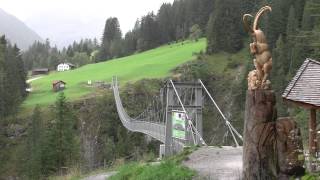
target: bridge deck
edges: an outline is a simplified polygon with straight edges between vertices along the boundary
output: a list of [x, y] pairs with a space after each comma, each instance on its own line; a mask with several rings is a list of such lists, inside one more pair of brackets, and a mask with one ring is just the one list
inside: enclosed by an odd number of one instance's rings
[[132, 119], [126, 112], [122, 104], [119, 91], [118, 86], [116, 82], [114, 82], [113, 86], [113, 90], [117, 109], [119, 117], [123, 125], [129, 130], [135, 132], [140, 132], [150, 136], [164, 143], [165, 139], [165, 125], [160, 123], [155, 123], [139, 120]]

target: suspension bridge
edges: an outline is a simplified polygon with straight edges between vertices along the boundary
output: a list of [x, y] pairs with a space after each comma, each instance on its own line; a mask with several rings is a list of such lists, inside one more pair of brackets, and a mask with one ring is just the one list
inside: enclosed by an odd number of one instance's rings
[[228, 119], [226, 118], [208, 90], [200, 79], [195, 82], [175, 82], [171, 80], [168, 80], [160, 91], [160, 96], [147, 108], [141, 112], [141, 114], [134, 118], [130, 117], [125, 109], [121, 100], [118, 81], [116, 77], [113, 77], [112, 82], [112, 86], [117, 110], [119, 117], [124, 127], [133, 132], [139, 132], [150, 136], [163, 143], [160, 147], [160, 155], [168, 156], [182, 151], [184, 147], [188, 146], [197, 145], [205, 146], [207, 145], [203, 138], [203, 128], [202, 115], [204, 95], [206, 94], [223, 119], [225, 126], [231, 135], [236, 146], [239, 146], [238, 140], [242, 141], [242, 137], [232, 125]]

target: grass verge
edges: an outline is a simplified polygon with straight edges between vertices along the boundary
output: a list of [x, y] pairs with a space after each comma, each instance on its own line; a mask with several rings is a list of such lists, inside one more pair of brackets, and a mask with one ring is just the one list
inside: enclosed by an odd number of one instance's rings
[[170, 180], [191, 180], [195, 173], [187, 168], [182, 166], [182, 165], [174, 163], [173, 161], [165, 161], [163, 162], [162, 162], [158, 165], [146, 164], [136, 163], [132, 163], [122, 166], [117, 174], [109, 178], [109, 180], [147, 180], [153, 179], [154, 180], [161, 180], [165, 179]]
[[301, 180], [320, 180], [320, 174], [318, 173], [314, 174], [308, 173], [306, 175], [301, 178]]
[[181, 153], [175, 156], [173, 156], [163, 160], [160, 164], [140, 163], [135, 162], [127, 164], [119, 168], [118, 173], [115, 175], [109, 178], [109, 180], [151, 180], [149, 179], [156, 180], [191, 180], [196, 174], [196, 172], [188, 168], [181, 165], [181, 162], [187, 158], [190, 153], [196, 150], [196, 146], [191, 148], [187, 148]]

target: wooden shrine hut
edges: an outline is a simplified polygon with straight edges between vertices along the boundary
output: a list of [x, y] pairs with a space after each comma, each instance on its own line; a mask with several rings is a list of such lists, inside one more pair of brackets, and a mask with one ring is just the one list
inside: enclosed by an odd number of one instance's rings
[[66, 82], [65, 82], [61, 80], [56, 80], [58, 81], [53, 81], [52, 84], [52, 88], [54, 92], [56, 92], [64, 90], [66, 87]]
[[306, 59], [298, 71], [285, 90], [282, 96], [285, 101], [296, 105], [305, 109], [310, 110], [309, 131], [309, 150], [310, 156], [314, 157], [318, 151], [317, 144], [317, 130], [316, 111], [320, 109], [320, 62], [310, 59]]

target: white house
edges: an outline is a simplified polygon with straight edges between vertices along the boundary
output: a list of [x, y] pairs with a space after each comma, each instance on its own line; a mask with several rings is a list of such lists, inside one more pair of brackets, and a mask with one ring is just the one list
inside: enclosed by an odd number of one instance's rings
[[61, 64], [57, 65], [57, 71], [67, 71], [72, 69], [75, 68], [75, 65], [74, 65], [70, 63], [59, 63]]

